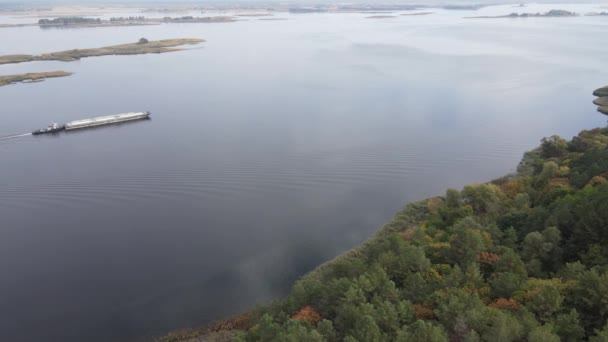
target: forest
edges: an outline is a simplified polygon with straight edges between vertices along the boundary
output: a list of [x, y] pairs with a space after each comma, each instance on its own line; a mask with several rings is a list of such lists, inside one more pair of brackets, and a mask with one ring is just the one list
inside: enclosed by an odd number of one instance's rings
[[259, 309], [236, 337], [236, 341], [432, 341], [491, 341], [495, 342], [522, 341], [540, 342], [577, 341], [608, 342], [608, 128], [598, 128], [582, 132], [569, 141], [557, 136], [542, 139], [540, 146], [524, 155], [516, 173], [487, 183], [465, 186], [462, 190], [448, 189], [445, 195], [409, 204], [371, 239], [361, 246], [319, 267], [296, 283], [287, 298]]

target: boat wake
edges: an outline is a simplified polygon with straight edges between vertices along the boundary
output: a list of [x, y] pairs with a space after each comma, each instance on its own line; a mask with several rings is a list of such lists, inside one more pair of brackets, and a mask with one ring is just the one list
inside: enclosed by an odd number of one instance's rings
[[12, 135], [8, 136], [0, 137], [0, 140], [5, 140], [17, 138], [21, 137], [28, 136], [32, 135], [32, 133], [26, 133], [24, 134]]

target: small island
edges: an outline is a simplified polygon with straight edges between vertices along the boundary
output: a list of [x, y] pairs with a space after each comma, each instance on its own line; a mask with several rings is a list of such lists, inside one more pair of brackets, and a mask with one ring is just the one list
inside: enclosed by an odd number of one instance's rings
[[387, 15], [371, 15], [373, 16], [368, 16], [365, 18], [370, 19], [384, 19], [395, 18], [395, 16]]
[[558, 10], [554, 9], [544, 13], [522, 13], [520, 14], [516, 13], [512, 13], [507, 15], [497, 16], [485, 16], [467, 17], [464, 18], [468, 19], [481, 19], [504, 18], [518, 18], [541, 17], [574, 17], [579, 15], [576, 13], [564, 10]]
[[72, 73], [63, 71], [51, 71], [49, 72], [29, 73], [13, 75], [0, 76], [0, 86], [3, 86], [18, 83], [24, 83], [39, 82], [43, 81], [47, 78], [65, 77], [72, 75]]
[[598, 111], [601, 113], [608, 115], [608, 86], [602, 88], [600, 88], [594, 91], [593, 95], [599, 97], [592, 102], [597, 105], [598, 105]]
[[139, 42], [98, 48], [84, 49], [76, 49], [64, 51], [48, 53], [39, 55], [8, 55], [0, 56], [0, 65], [5, 64], [11, 64], [35, 61], [75, 61], [85, 57], [103, 56], [110, 55], [131, 55], [155, 53], [163, 53], [184, 50], [176, 46], [197, 44], [205, 41], [203, 39], [193, 38], [169, 39], [164, 40], [152, 41], [142, 38]]
[[238, 14], [235, 16], [240, 17], [264, 17], [273, 16], [273, 14], [269, 13], [241, 13], [243, 14]]
[[404, 13], [400, 15], [402, 16], [423, 16], [432, 14], [435, 12], [417, 12], [415, 13]]

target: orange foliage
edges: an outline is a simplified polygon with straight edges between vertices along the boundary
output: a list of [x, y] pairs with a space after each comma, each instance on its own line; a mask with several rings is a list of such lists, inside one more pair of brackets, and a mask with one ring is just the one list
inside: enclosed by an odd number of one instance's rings
[[546, 192], [550, 191], [552, 188], [557, 187], [564, 187], [568, 188], [570, 187], [570, 183], [568, 178], [554, 178], [549, 180], [543, 191]]
[[510, 181], [500, 184], [499, 185], [500, 189], [511, 198], [514, 198], [517, 194], [525, 192], [526, 188], [524, 183], [518, 180], [512, 180], [514, 181]]
[[490, 307], [495, 308], [501, 310], [517, 311], [521, 308], [521, 304], [515, 300], [510, 298], [509, 299], [503, 298], [499, 298], [489, 305]]
[[601, 176], [594, 176], [588, 183], [588, 185], [594, 186], [608, 183], [608, 180], [605, 178]]
[[248, 330], [252, 326], [254, 321], [256, 317], [254, 313], [250, 312], [245, 313], [225, 319], [218, 321], [213, 322], [206, 328], [210, 331], [215, 331], [215, 332], [227, 330]]
[[440, 198], [438, 197], [434, 197], [429, 199], [428, 199], [426, 203], [428, 209], [432, 212], [436, 211], [436, 210], [444, 205], [444, 201]]
[[297, 320], [306, 321], [314, 325], [321, 321], [321, 317], [319, 313], [312, 307], [310, 306], [306, 306], [299, 311], [291, 317], [292, 319]]
[[419, 304], [414, 304], [415, 314], [416, 318], [419, 319], [427, 320], [431, 320], [435, 319], [435, 317], [432, 308]]
[[482, 263], [486, 264], [491, 265], [497, 262], [500, 258], [497, 254], [488, 252], [482, 252], [479, 257], [479, 261]]
[[415, 236], [416, 230], [413, 228], [409, 228], [399, 234], [406, 240], [410, 240]]

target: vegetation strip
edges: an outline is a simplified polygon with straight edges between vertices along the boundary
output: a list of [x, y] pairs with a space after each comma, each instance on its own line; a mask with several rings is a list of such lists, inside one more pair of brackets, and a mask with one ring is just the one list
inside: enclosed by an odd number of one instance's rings
[[86, 57], [113, 55], [130, 55], [154, 53], [163, 53], [183, 50], [174, 47], [189, 44], [197, 44], [205, 41], [202, 39], [192, 38], [172, 39], [153, 41], [148, 41], [143, 37], [139, 42], [135, 43], [88, 49], [77, 49], [38, 55], [8, 55], [0, 56], [0, 64], [6, 64], [27, 62], [36, 61], [74, 61]]
[[65, 77], [72, 75], [72, 73], [63, 71], [53, 71], [49, 72], [29, 73], [13, 75], [0, 76], [0, 86], [23, 82], [38, 82], [42, 81], [47, 78]]

